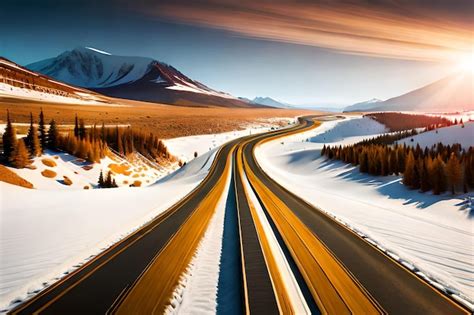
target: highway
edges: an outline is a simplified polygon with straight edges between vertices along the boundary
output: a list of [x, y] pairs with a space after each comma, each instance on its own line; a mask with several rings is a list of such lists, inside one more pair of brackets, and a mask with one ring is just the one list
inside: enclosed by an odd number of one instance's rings
[[162, 314], [168, 304], [181, 275], [189, 264], [208, 226], [220, 198], [227, 193], [227, 188], [235, 190], [239, 234], [243, 297], [242, 308], [246, 313], [263, 314], [292, 314], [309, 313], [336, 314], [469, 314], [469, 312], [348, 229], [280, 185], [261, 169], [254, 155], [255, 148], [262, 143], [318, 127], [317, 116], [302, 118], [296, 126], [263, 134], [244, 137], [225, 144], [218, 152], [208, 175], [198, 187], [178, 203], [142, 228], [97, 256], [80, 268], [11, 311], [12, 314], [71, 314]]

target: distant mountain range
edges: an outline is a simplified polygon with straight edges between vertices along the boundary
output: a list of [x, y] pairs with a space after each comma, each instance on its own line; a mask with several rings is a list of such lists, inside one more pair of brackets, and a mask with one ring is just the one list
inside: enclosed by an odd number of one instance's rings
[[345, 108], [344, 111], [348, 112], [361, 111], [431, 111], [444, 112], [464, 110], [474, 110], [474, 94], [473, 90], [474, 82], [472, 72], [462, 72], [454, 74], [418, 89], [412, 91], [397, 97], [382, 101], [374, 99], [369, 101], [355, 104]]
[[269, 97], [255, 97], [252, 101], [252, 103], [257, 104], [279, 108], [294, 108], [294, 106], [289, 104], [277, 101]]
[[91, 47], [79, 47], [71, 51], [67, 51], [55, 57], [30, 64], [25, 67], [31, 70], [46, 75], [60, 81], [73, 85], [89, 89], [108, 96], [142, 101], [163, 103], [176, 105], [195, 106], [249, 107], [260, 107], [258, 105], [238, 99], [229, 94], [214, 90], [199, 82], [191, 79], [170, 65], [150, 58], [141, 57], [117, 56]]

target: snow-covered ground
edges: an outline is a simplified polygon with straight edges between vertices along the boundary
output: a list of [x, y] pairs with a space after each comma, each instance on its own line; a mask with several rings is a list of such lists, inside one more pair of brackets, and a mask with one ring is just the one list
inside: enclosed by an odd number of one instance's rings
[[296, 118], [274, 118], [276, 119], [266, 120], [259, 123], [250, 124], [246, 126], [242, 130], [238, 130], [216, 134], [208, 134], [182, 137], [164, 140], [164, 142], [171, 154], [172, 154], [184, 162], [191, 161], [194, 157], [194, 152], [197, 152], [198, 156], [218, 147], [224, 143], [236, 138], [252, 134], [264, 132], [277, 127], [281, 123], [286, 124], [295, 122]]
[[449, 194], [435, 196], [430, 193], [420, 193], [406, 188], [397, 176], [377, 177], [361, 174], [356, 167], [338, 162], [330, 162], [320, 157], [320, 151], [324, 143], [333, 145], [354, 143], [368, 137], [372, 137], [384, 131], [384, 127], [376, 122], [368, 122], [365, 118], [357, 117], [343, 120], [325, 122], [315, 130], [264, 144], [256, 150], [257, 159], [265, 171], [272, 177], [288, 189], [324, 211], [334, 216], [390, 252], [394, 258], [399, 257], [408, 266], [414, 266], [422, 274], [460, 294], [465, 299], [473, 301], [474, 287], [474, 207], [472, 203], [473, 193], [453, 196]]
[[[100, 171], [102, 171], [104, 178], [109, 170], [112, 170], [113, 176], [118, 186], [128, 186], [135, 182], [140, 183], [140, 186], [147, 186], [152, 184], [158, 179], [164, 176], [177, 167], [176, 163], [166, 166], [168, 167], [152, 166], [150, 161], [145, 158], [138, 155], [133, 158], [126, 159], [114, 154], [110, 154], [101, 160], [100, 163], [89, 163], [83, 160], [78, 159], [70, 154], [61, 152], [53, 152], [48, 150], [40, 157], [33, 158], [32, 168], [19, 169], [8, 167], [9, 169], [31, 182], [36, 189], [47, 189], [51, 190], [64, 189], [83, 189], [87, 186], [92, 189], [98, 182]], [[55, 173], [54, 177], [46, 177], [41, 174], [45, 169]], [[72, 181], [72, 185], [66, 185], [64, 179], [65, 176]], [[50, 166], [52, 161], [54, 166]]]
[[430, 147], [440, 142], [441, 142], [445, 145], [451, 145], [457, 143], [461, 144], [463, 148], [469, 148], [470, 146], [474, 146], [474, 121], [469, 121], [464, 124], [464, 128], [462, 125], [455, 125], [447, 127], [437, 129], [422, 133], [415, 136], [406, 138], [397, 143], [415, 146], [418, 144], [423, 148], [426, 147]]

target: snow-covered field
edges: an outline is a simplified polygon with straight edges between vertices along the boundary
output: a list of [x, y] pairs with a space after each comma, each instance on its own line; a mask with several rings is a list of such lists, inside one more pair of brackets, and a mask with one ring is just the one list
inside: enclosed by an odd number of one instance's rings
[[400, 176], [377, 177], [361, 174], [356, 167], [338, 162], [330, 162], [320, 157], [320, 151], [324, 143], [333, 145], [353, 143], [367, 137], [372, 137], [384, 131], [384, 126], [374, 122], [370, 122], [365, 118], [356, 117], [344, 120], [324, 122], [320, 127], [312, 131], [264, 144], [256, 150], [257, 158], [264, 170], [285, 187], [316, 206], [341, 220], [391, 253], [394, 258], [399, 257], [408, 266], [415, 267], [422, 274], [460, 294], [465, 299], [473, 301], [474, 287], [474, 207], [472, 203], [473, 193], [453, 196], [449, 194], [439, 196], [410, 190], [400, 183]]
[[464, 128], [462, 125], [455, 125], [448, 127], [441, 128], [422, 133], [415, 136], [406, 138], [398, 142], [401, 144], [416, 146], [418, 144], [422, 147], [430, 147], [440, 142], [441, 142], [445, 145], [451, 145], [456, 143], [460, 143], [464, 149], [474, 145], [474, 121], [469, 121], [464, 124]]

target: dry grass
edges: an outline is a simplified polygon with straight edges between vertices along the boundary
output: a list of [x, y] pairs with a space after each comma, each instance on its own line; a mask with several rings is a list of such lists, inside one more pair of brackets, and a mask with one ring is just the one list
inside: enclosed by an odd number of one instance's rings
[[86, 186], [83, 187], [84, 190], [89, 190], [90, 188], [90, 187], [86, 185]]
[[124, 185], [125, 183], [125, 185], [129, 183], [128, 180], [124, 180], [123, 183]]
[[2, 165], [0, 165], [0, 181], [19, 186], [27, 188], [33, 188], [33, 184], [24, 179], [18, 175], [14, 172]]
[[132, 184], [133, 187], [140, 187], [142, 183], [141, 181], [137, 180], [135, 180]]
[[112, 163], [108, 165], [108, 167], [113, 173], [117, 174], [121, 174], [127, 176], [131, 175], [131, 171], [129, 171], [129, 167], [128, 165], [120, 164], [116, 164]]
[[84, 166], [81, 168], [87, 171], [91, 170], [93, 167], [94, 166], [88, 165]]
[[6, 109], [10, 109], [10, 114], [14, 122], [21, 123], [29, 123], [29, 113], [33, 112], [36, 116], [42, 107], [47, 121], [54, 118], [58, 124], [69, 124], [71, 129], [76, 113], [89, 124], [98, 123], [113, 124], [129, 124], [135, 127], [152, 131], [159, 137], [164, 139], [199, 134], [206, 134], [223, 132], [238, 129], [244, 125], [263, 119], [278, 117], [292, 117], [316, 112], [300, 110], [272, 109], [197, 108], [193, 107], [174, 106], [124, 100], [119, 102], [128, 105], [119, 107], [67, 105], [0, 98], [0, 121], [6, 121]]
[[140, 177], [140, 174], [135, 174], [131, 177], [136, 178]]
[[49, 167], [56, 167], [57, 165], [55, 161], [51, 159], [45, 158], [44, 158], [41, 160], [43, 164]]
[[71, 179], [66, 176], [63, 176], [63, 184], [67, 185], [69, 186], [73, 184], [71, 183], [73, 183]]
[[44, 177], [51, 178], [52, 178], [56, 177], [57, 173], [53, 171], [48, 169], [46, 169], [41, 172], [41, 173]]

